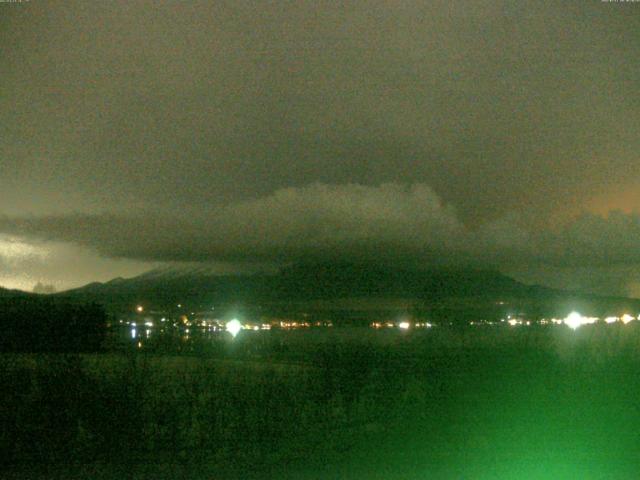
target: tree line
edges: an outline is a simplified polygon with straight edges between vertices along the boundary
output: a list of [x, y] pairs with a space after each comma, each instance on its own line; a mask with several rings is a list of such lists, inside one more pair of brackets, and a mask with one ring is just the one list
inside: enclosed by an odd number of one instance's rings
[[28, 296], [0, 300], [0, 352], [92, 352], [99, 351], [102, 347], [106, 332], [107, 316], [102, 306], [96, 303], [84, 304], [76, 304], [66, 301], [44, 297]]

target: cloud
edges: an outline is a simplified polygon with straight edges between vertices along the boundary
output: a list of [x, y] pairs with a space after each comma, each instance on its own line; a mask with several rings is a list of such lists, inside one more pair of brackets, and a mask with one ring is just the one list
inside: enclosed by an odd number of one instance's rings
[[[564, 231], [540, 232], [517, 216], [526, 215], [539, 225], [587, 208], [601, 213], [619, 205], [631, 209], [640, 206], [638, 166], [639, 72], [628, 50], [639, 41], [640, 17], [601, 2], [437, 1], [293, 2], [285, 9], [277, 2], [97, 2], [65, 1], [53, 8], [45, 1], [31, 2], [18, 9], [9, 8], [0, 36], [7, 54], [0, 56], [0, 122], [4, 127], [0, 147], [2, 207], [1, 230], [39, 249], [34, 239], [72, 243], [92, 250], [95, 269], [102, 268], [99, 255], [148, 261], [287, 260], [313, 254], [435, 261], [442, 258], [498, 265], [569, 265], [636, 261], [633, 219], [579, 218]], [[44, 271], [36, 257], [0, 256], [0, 270], [16, 275]], [[51, 255], [48, 276], [74, 275]]]
[[582, 215], [557, 232], [530, 228], [513, 215], [480, 225], [475, 231], [465, 227], [452, 207], [446, 204], [426, 185], [383, 184], [375, 187], [354, 184], [330, 185], [316, 183], [307, 187], [279, 189], [270, 195], [255, 200], [231, 203], [223, 207], [193, 211], [184, 216], [85, 214], [34, 217], [0, 217], [0, 232], [48, 241], [66, 242], [93, 249], [107, 257], [166, 262], [175, 261], [202, 261], [285, 262], [311, 258], [357, 258], [367, 260], [434, 262], [467, 262], [498, 266], [531, 265], [580, 266], [640, 263], [640, 215], [615, 212], [606, 217], [589, 214]]
[[48, 252], [46, 248], [32, 244], [11, 236], [0, 235], [0, 262], [7, 264], [12, 264], [18, 262], [24, 262], [25, 260], [44, 259], [48, 256]]
[[640, 215], [636, 213], [624, 213], [620, 211], [612, 211], [606, 217], [593, 214], [584, 214], [563, 229], [559, 236], [559, 240], [552, 245], [548, 245], [550, 254], [550, 260], [568, 259], [570, 264], [575, 264], [581, 262], [592, 265], [601, 266], [640, 263]]
[[581, 3], [499, 0], [470, 2], [431, 1], [295, 2], [284, 8], [277, 2], [169, 2], [160, 6], [148, 1], [83, 2], [68, 0], [53, 8], [42, 0], [7, 12], [6, 28], [0, 28], [0, 45], [7, 45], [7, 54], [0, 57], [0, 107], [3, 211], [15, 214], [34, 212], [42, 214], [152, 208], [177, 214], [190, 204], [224, 205], [315, 181], [327, 184], [401, 182], [423, 182], [431, 186], [467, 222], [484, 222], [513, 210], [532, 209], [545, 218], [551, 210], [586, 200], [583, 194], [598, 195], [638, 181], [638, 84], [640, 77], [628, 49], [637, 44], [640, 18], [601, 2]]
[[30, 292], [35, 284], [40, 283], [46, 286], [53, 285], [57, 291], [75, 287], [95, 281], [106, 281], [118, 276], [134, 276], [154, 267], [153, 263], [122, 259], [113, 259], [100, 256], [94, 248], [89, 248], [70, 243], [50, 240], [46, 241], [42, 238], [52, 238], [51, 235], [30, 236], [0, 235], [0, 287], [15, 288]]
[[314, 256], [335, 256], [372, 255], [412, 257], [455, 251], [458, 237], [465, 232], [451, 207], [443, 204], [430, 188], [422, 184], [408, 186], [385, 184], [375, 187], [356, 185], [331, 185], [315, 184], [306, 187], [281, 189], [268, 196], [256, 200], [233, 203], [221, 208], [191, 213], [189, 217], [161, 217], [153, 214], [132, 216], [108, 214], [92, 215], [80, 214], [37, 217], [0, 217], [0, 231], [46, 240], [68, 242], [95, 249], [104, 256], [160, 261], [289, 260]]

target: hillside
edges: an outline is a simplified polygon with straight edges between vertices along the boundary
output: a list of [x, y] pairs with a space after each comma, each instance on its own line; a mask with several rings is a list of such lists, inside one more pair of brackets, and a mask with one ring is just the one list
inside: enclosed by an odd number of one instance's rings
[[169, 310], [183, 303], [188, 309], [231, 308], [258, 309], [264, 313], [279, 314], [326, 311], [411, 311], [422, 316], [445, 318], [496, 318], [510, 314], [536, 317], [565, 314], [575, 308], [589, 315], [606, 315], [640, 311], [640, 301], [626, 298], [602, 297], [523, 284], [498, 272], [488, 270], [439, 268], [419, 270], [355, 264], [316, 263], [292, 265], [275, 274], [219, 275], [206, 268], [166, 268], [154, 270], [130, 279], [118, 278], [105, 283], [93, 283], [80, 288], [60, 293], [55, 296], [82, 303], [93, 302], [101, 303], [110, 311], [129, 311], [139, 303], [152, 309]]

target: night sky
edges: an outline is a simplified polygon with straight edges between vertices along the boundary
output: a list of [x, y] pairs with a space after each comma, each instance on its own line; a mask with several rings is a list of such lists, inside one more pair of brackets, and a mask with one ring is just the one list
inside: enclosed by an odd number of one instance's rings
[[442, 263], [494, 267], [523, 281], [603, 293], [640, 296], [640, 3], [581, 1], [452, 1], [266, 2], [54, 1], [35, 0], [0, 4], [0, 286], [30, 290], [39, 282], [59, 290], [117, 276], [130, 276], [167, 263], [208, 263], [223, 272], [251, 271], [311, 258], [375, 260], [421, 267]]

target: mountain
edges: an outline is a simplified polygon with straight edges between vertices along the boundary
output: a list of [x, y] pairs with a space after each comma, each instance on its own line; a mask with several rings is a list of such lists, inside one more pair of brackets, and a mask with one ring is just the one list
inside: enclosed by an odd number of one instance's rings
[[174, 311], [179, 303], [189, 310], [209, 310], [214, 307], [220, 312], [241, 308], [275, 316], [303, 314], [307, 315], [345, 317], [408, 312], [415, 315], [431, 318], [497, 319], [511, 314], [532, 317], [565, 315], [573, 309], [587, 315], [603, 315], [640, 312], [640, 301], [626, 298], [603, 297], [523, 284], [496, 271], [475, 269], [448, 268], [413, 269], [350, 263], [302, 263], [283, 268], [280, 272], [271, 274], [221, 275], [206, 267], [168, 267], [154, 270], [129, 279], [117, 278], [105, 283], [94, 283], [55, 295], [61, 298], [81, 303], [98, 302], [112, 312], [130, 312], [140, 303], [148, 310]]
[[0, 299], [21, 298], [36, 296], [36, 294], [31, 293], [13, 289], [8, 289], [0, 287]]

